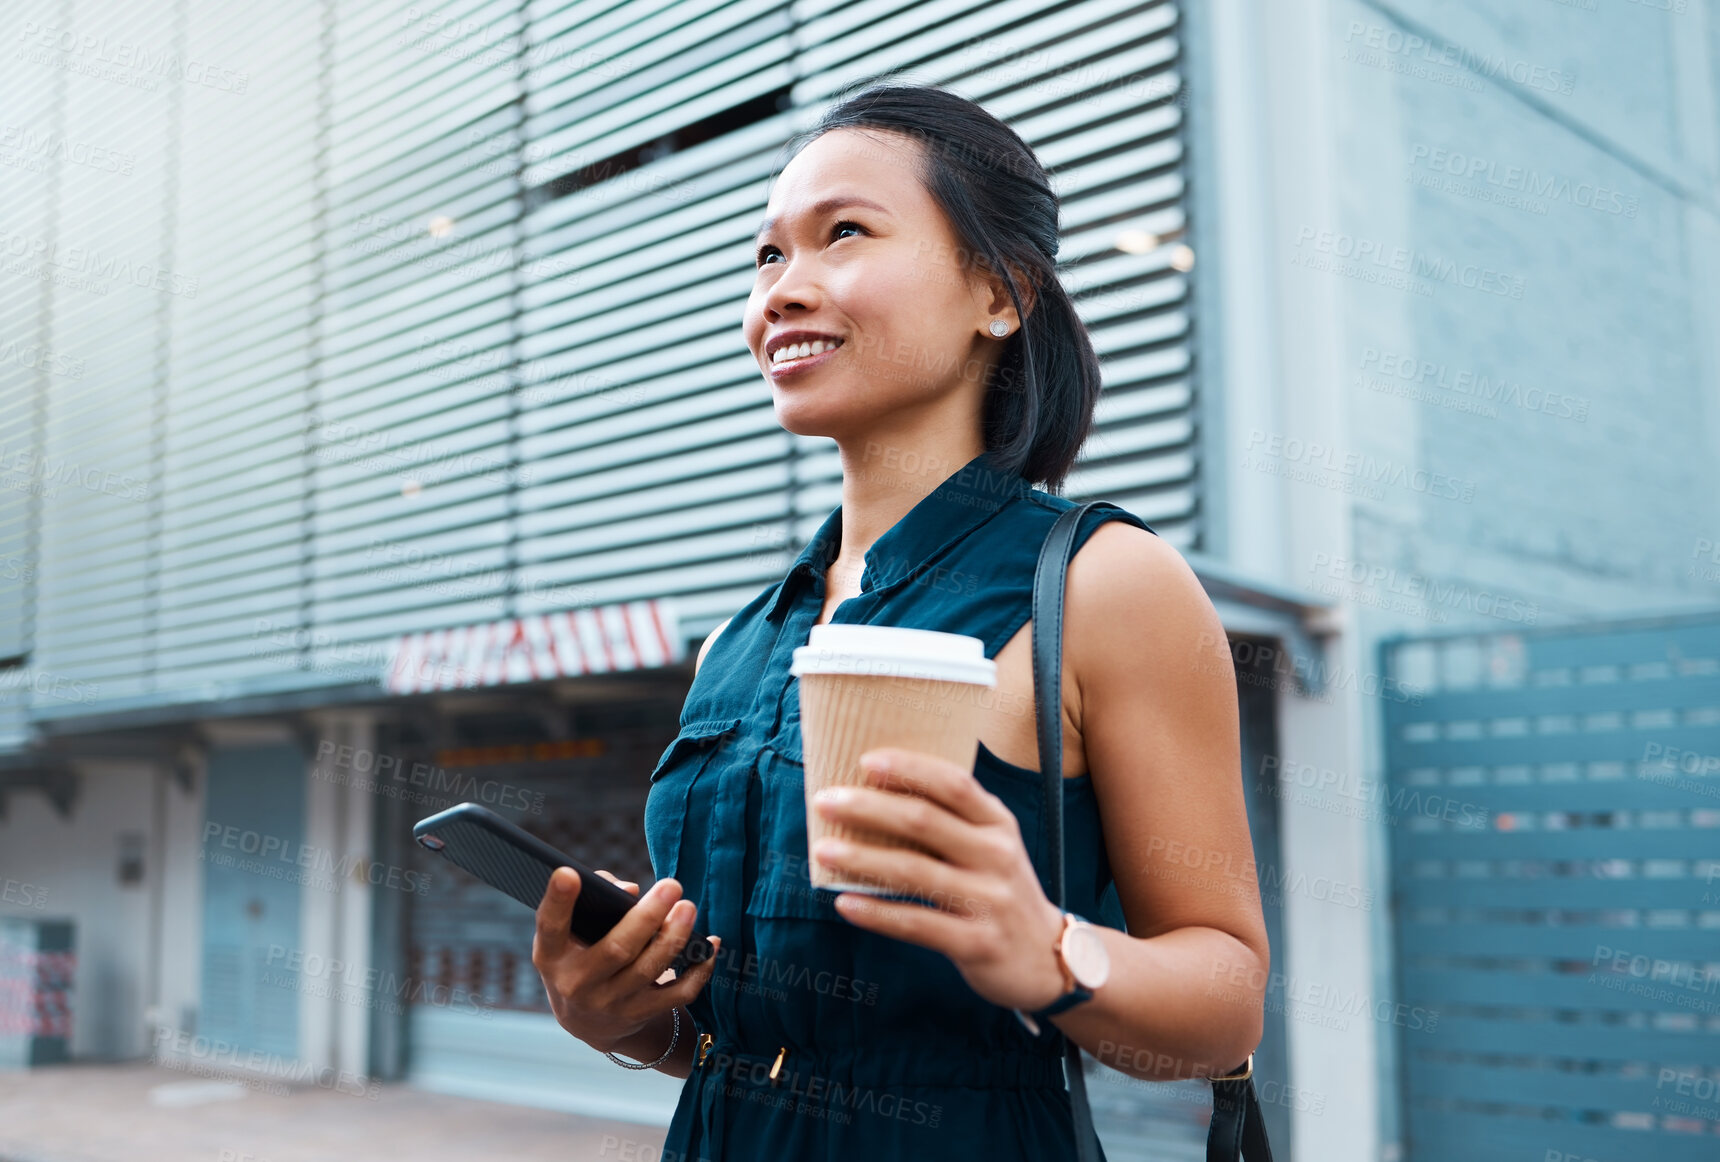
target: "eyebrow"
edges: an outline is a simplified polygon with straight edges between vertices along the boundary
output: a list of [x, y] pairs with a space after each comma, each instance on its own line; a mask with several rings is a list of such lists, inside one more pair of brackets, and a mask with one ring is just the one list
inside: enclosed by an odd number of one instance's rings
[[[809, 212], [812, 217], [819, 217], [844, 206], [855, 205], [862, 206], [889, 215], [887, 208], [866, 198], [857, 196], [832, 196], [819, 201], [811, 207]], [[755, 242], [765, 234], [778, 220], [774, 217], [768, 217], [762, 221], [755, 235]]]

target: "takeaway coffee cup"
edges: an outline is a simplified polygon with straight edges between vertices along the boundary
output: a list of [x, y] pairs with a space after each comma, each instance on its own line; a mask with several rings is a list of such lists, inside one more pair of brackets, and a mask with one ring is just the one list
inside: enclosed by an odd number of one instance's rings
[[[889, 847], [923, 848], [882, 834], [827, 823], [812, 809], [812, 797], [823, 787], [862, 784], [859, 756], [875, 747], [894, 746], [930, 754], [971, 770], [976, 758], [979, 728], [986, 703], [983, 692], [996, 686], [996, 664], [985, 657], [983, 640], [965, 635], [878, 625], [825, 624], [812, 626], [807, 645], [795, 648], [790, 672], [800, 680], [800, 693], [809, 851], [822, 836], [833, 836]], [[844, 882], [816, 861], [809, 861], [811, 883], [817, 887], [880, 894], [912, 894], [913, 885]]]

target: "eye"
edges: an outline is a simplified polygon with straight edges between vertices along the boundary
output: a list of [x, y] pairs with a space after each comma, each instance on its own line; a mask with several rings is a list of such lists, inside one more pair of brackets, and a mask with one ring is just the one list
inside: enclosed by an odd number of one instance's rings
[[[769, 254], [781, 254], [774, 245], [764, 244], [759, 247], [755, 255], [755, 266], [763, 266]], [[837, 235], [845, 228], [850, 227], [862, 233], [868, 233], [865, 227], [852, 220], [839, 220], [832, 226], [832, 234]]]

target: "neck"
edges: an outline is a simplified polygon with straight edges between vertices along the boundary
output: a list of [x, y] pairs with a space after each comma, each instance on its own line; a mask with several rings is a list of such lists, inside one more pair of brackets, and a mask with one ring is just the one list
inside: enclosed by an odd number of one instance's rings
[[[877, 539], [941, 484], [985, 450], [976, 430], [954, 440], [946, 432], [932, 432], [910, 438], [870, 438], [854, 444], [838, 443], [843, 468], [841, 538], [840, 551], [830, 570], [834, 584], [857, 591], [865, 554]], [[851, 580], [852, 584], [841, 586], [841, 579]]]

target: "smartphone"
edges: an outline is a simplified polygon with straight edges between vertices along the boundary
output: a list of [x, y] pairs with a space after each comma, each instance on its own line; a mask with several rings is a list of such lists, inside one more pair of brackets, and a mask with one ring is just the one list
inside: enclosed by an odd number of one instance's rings
[[[571, 916], [571, 934], [588, 946], [603, 938], [638, 900], [578, 860], [568, 856], [481, 805], [466, 802], [428, 817], [413, 825], [415, 841], [536, 911], [546, 891], [552, 874], [560, 866], [577, 870], [582, 884]], [[677, 975], [714, 955], [717, 950], [696, 927], [671, 965]]]

